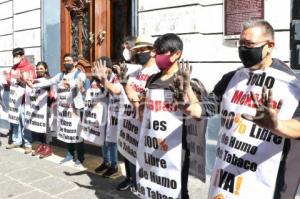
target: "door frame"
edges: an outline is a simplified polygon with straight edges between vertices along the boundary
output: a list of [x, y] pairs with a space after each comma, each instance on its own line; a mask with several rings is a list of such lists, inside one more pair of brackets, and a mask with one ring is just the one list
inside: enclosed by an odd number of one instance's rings
[[[90, 55], [89, 60], [79, 60], [79, 64], [85, 71], [89, 71], [91, 65], [98, 57], [103, 56], [109, 56], [110, 58], [111, 52], [111, 29], [110, 25], [111, 21], [111, 7], [110, 0], [90, 0], [90, 7], [89, 5], [90, 13], [90, 30], [94, 35], [94, 42], [90, 50]], [[70, 13], [65, 6], [65, 0], [61, 0], [60, 4], [61, 6], [60, 24], [61, 30], [60, 29], [61, 41], [61, 57], [63, 57], [65, 53], [71, 53], [72, 44], [71, 25], [72, 23]], [[96, 41], [101, 31], [105, 31], [105, 39], [101, 45]], [[63, 70], [63, 59], [61, 59], [61, 70]]]

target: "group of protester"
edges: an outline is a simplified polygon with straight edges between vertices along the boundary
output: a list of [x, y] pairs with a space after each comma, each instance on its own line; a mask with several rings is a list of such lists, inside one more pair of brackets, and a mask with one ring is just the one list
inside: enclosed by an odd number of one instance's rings
[[[275, 45], [273, 27], [265, 20], [252, 20], [244, 23], [239, 42], [239, 56], [244, 66], [224, 75], [211, 92], [207, 92], [200, 80], [191, 78], [193, 69], [188, 62], [180, 61], [183, 50], [183, 43], [178, 35], [171, 33], [162, 35], [153, 42], [146, 37], [128, 38], [123, 42], [123, 55], [125, 62], [115, 66], [109, 57], [101, 57], [93, 64], [91, 77], [87, 78], [86, 74], [76, 67], [78, 59], [70, 54], [64, 55], [64, 71], [50, 78], [49, 69], [45, 62], [38, 62], [35, 68], [24, 58], [24, 50], [20, 48], [13, 49], [14, 65], [6, 77], [4, 88], [10, 91], [8, 119], [11, 124], [12, 142], [6, 149], [11, 149], [24, 145], [26, 154], [39, 155], [42, 159], [52, 154], [52, 149], [50, 145], [53, 129], [57, 132], [57, 139], [67, 144], [68, 151], [61, 163], [74, 161], [75, 166], [81, 166], [84, 162], [84, 139], [101, 146], [103, 162], [94, 171], [105, 177], [115, 177], [118, 173], [118, 151], [125, 158], [126, 179], [118, 185], [117, 190], [125, 190], [129, 188], [141, 198], [189, 198], [188, 189], [188, 178], [190, 173], [205, 182], [206, 175], [205, 162], [205, 135], [207, 118], [221, 114], [221, 126], [219, 134], [215, 164], [211, 176], [209, 198], [248, 198], [250, 194], [254, 198], [261, 198], [262, 192], [265, 198], [295, 198], [298, 186], [300, 157], [297, 153], [300, 124], [294, 115], [300, 99], [300, 81], [290, 68], [278, 59], [273, 59], [271, 54]], [[32, 151], [32, 132], [38, 132], [41, 143]], [[133, 63], [141, 66], [132, 72], [130, 67]]]

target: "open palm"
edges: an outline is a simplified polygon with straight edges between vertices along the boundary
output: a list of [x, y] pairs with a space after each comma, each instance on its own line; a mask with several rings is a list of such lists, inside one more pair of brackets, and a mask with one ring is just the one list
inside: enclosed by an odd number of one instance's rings
[[267, 91], [266, 87], [263, 87], [262, 92], [261, 98], [263, 98], [259, 101], [258, 102], [257, 96], [252, 92], [251, 91], [251, 96], [253, 101], [256, 106], [256, 112], [255, 116], [254, 116], [247, 114], [242, 114], [242, 117], [245, 119], [255, 123], [261, 127], [266, 128], [270, 130], [273, 130], [277, 128], [278, 124], [278, 113], [282, 106], [282, 100], [280, 100], [276, 108], [273, 107], [273, 96], [271, 88], [267, 93]]

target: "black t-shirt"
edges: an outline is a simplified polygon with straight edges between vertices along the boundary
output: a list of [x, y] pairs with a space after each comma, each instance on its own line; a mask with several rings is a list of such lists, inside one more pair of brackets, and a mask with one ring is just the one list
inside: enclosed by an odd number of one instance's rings
[[162, 75], [163, 77], [163, 72], [159, 72], [159, 73], [154, 74], [150, 76], [147, 82], [145, 87], [149, 89], [165, 89], [169, 90], [169, 85], [172, 84], [175, 76], [175, 74], [174, 74], [169, 78], [163, 81], [164, 80], [161, 80]]

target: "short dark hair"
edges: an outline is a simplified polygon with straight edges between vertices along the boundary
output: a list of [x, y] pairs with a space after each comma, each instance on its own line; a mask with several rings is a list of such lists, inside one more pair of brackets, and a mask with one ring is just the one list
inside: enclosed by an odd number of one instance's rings
[[126, 36], [124, 37], [122, 42], [127, 44], [130, 50], [135, 44], [136, 38], [135, 36], [134, 36]]
[[78, 62], [78, 57], [74, 55], [73, 55], [70, 53], [65, 53], [63, 58], [70, 57], [72, 58], [73, 62]]
[[104, 62], [106, 62], [106, 67], [108, 68], [112, 68], [113, 64], [112, 65], [112, 61], [109, 57], [105, 56], [102, 56], [98, 58], [97, 61]]
[[20, 47], [13, 49], [12, 53], [13, 57], [19, 56], [23, 56], [25, 53], [24, 49], [22, 48], [18, 48]]
[[273, 32], [275, 32], [272, 26], [268, 21], [260, 19], [250, 19], [252, 20], [248, 20], [242, 23], [242, 32], [250, 28], [257, 27], [263, 27], [265, 30], [265, 35], [270, 36], [274, 41], [274, 37], [275, 33]]
[[165, 34], [156, 39], [156, 40], [154, 43], [154, 50], [155, 50], [157, 54], [161, 54], [165, 53], [169, 51], [172, 53], [173, 53], [179, 50], [182, 51], [183, 49], [183, 43], [179, 36], [175, 34], [171, 33], [166, 33], [168, 34]]

